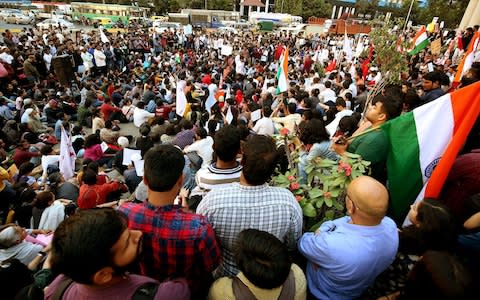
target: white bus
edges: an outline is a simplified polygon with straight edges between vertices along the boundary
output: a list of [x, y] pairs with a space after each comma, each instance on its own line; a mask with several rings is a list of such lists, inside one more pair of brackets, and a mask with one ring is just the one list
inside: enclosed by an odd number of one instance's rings
[[260, 22], [264, 21], [268, 21], [272, 22], [276, 25], [282, 25], [280, 26], [290, 25], [294, 25], [303, 23], [303, 21], [302, 17], [298, 16], [293, 16], [289, 14], [275, 13], [255, 12], [251, 12], [249, 15], [249, 22], [253, 24], [257, 24]]

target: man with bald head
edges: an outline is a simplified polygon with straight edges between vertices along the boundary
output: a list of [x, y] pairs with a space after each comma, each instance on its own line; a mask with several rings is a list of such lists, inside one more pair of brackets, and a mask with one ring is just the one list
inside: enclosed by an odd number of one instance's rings
[[395, 222], [385, 215], [388, 207], [388, 193], [386, 189], [381, 183], [369, 176], [362, 176], [353, 180], [347, 188], [346, 205], [348, 216], [323, 223], [315, 233], [310, 232], [304, 234], [298, 243], [299, 251], [308, 259], [307, 270], [307, 277], [310, 293], [318, 299], [353, 299], [359, 297], [373, 282], [377, 276], [393, 262], [398, 248], [398, 234]]

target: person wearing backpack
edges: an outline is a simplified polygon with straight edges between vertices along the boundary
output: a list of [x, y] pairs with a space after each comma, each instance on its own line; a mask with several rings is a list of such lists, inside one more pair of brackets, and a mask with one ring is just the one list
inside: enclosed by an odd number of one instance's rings
[[239, 233], [236, 247], [234, 255], [238, 267], [240, 271], [236, 276], [230, 277], [221, 277], [214, 282], [209, 291], [208, 300], [225, 300], [223, 299], [240, 300], [274, 299], [283, 300], [305, 300], [307, 296], [307, 284], [305, 276], [300, 267], [292, 263], [287, 246], [273, 235], [267, 232], [254, 229], [246, 229]]
[[68, 218], [60, 224], [53, 237], [51, 255], [51, 269], [60, 274], [45, 290], [45, 300], [76, 299], [102, 300], [107, 299], [163, 299], [182, 300], [190, 299], [190, 292], [185, 279], [174, 279], [160, 283], [153, 279], [143, 276], [130, 274], [126, 271], [139, 257], [141, 250], [142, 232], [137, 230], [131, 230], [127, 228], [127, 220], [124, 214], [116, 210], [105, 208], [81, 211]]

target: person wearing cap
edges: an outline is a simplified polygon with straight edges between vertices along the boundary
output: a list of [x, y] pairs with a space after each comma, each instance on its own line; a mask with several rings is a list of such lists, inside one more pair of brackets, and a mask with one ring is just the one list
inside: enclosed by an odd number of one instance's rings
[[[135, 86], [132, 89], [131, 94], [133, 95], [138, 94], [142, 97], [143, 97], [144, 91], [143, 84], [142, 86], [142, 81], [137, 79], [135, 82]], [[135, 103], [134, 104], [135, 106]]]

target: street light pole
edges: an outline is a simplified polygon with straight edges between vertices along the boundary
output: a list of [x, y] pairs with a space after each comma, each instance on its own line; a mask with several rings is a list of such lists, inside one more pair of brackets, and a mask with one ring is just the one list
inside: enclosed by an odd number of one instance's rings
[[412, 0], [410, 5], [408, 13], [406, 19], [403, 30], [405, 32], [406, 27], [408, 23], [412, 9], [413, 5], [415, 0]]

